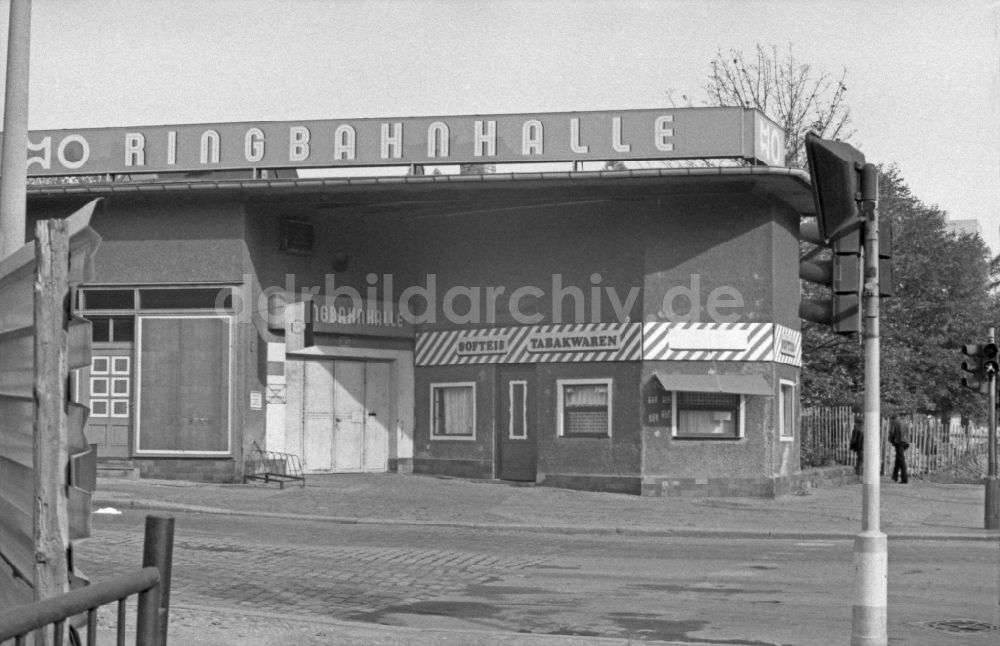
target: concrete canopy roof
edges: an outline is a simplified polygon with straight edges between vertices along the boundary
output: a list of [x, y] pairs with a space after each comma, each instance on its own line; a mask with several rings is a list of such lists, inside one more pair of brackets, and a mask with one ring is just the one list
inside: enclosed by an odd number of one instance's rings
[[28, 187], [28, 199], [88, 198], [129, 194], [150, 196], [165, 193], [188, 197], [200, 194], [235, 195], [248, 200], [288, 199], [332, 207], [346, 204], [375, 207], [387, 203], [413, 206], [439, 204], [442, 199], [453, 199], [479, 192], [509, 195], [510, 191], [544, 194], [550, 198], [561, 193], [568, 198], [633, 199], [655, 195], [749, 193], [776, 198], [804, 217], [815, 216], [815, 211], [808, 173], [798, 169], [758, 166], [754, 167], [706, 167], [609, 171], [585, 171], [460, 175], [415, 175], [384, 177], [293, 178], [289, 179], [199, 179], [109, 183], [35, 184]]

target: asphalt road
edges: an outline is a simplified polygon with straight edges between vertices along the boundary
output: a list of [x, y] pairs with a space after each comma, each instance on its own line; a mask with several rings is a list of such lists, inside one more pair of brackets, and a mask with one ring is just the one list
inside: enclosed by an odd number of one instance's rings
[[[290, 631], [327, 619], [430, 629], [465, 629], [688, 642], [757, 645], [790, 644], [805, 646], [849, 643], [854, 574], [852, 541], [675, 539], [492, 531], [385, 525], [355, 525], [197, 514], [176, 514], [170, 632], [178, 639], [185, 628], [198, 628], [193, 615], [212, 611], [211, 626], [225, 630], [227, 620], [246, 624], [246, 616], [271, 617], [270, 625]], [[990, 542], [894, 541], [889, 537], [889, 643], [910, 646], [995, 644], [1000, 637], [1000, 547]], [[140, 567], [145, 512], [127, 511], [121, 516], [94, 515], [94, 535], [76, 548], [78, 567], [96, 581]]]

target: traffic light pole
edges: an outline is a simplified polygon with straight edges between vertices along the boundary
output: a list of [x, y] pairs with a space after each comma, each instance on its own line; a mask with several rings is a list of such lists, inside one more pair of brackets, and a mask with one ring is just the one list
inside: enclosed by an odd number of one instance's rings
[[887, 642], [887, 537], [880, 529], [880, 467], [881, 463], [880, 410], [880, 349], [879, 326], [879, 255], [877, 199], [877, 168], [871, 164], [864, 164], [861, 175], [862, 212], [864, 220], [864, 283], [863, 287], [864, 361], [865, 388], [864, 395], [864, 425], [863, 500], [862, 531], [855, 538], [854, 553], [856, 570], [852, 614], [852, 629], [851, 646], [885, 646]]
[[[988, 376], [988, 463], [987, 476], [984, 481], [985, 485], [984, 529], [1000, 529], [1000, 482], [997, 472], [997, 375], [991, 372]], [[990, 327], [988, 344], [995, 344], [995, 329]]]

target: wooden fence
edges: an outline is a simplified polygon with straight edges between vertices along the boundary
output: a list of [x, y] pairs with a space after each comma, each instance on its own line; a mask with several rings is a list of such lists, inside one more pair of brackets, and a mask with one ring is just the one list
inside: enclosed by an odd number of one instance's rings
[[[910, 447], [906, 454], [908, 471], [913, 475], [925, 474], [949, 467], [971, 456], [985, 453], [987, 449], [987, 427], [963, 426], [957, 423], [946, 425], [939, 420], [922, 415], [911, 415], [906, 418], [910, 423]], [[803, 408], [801, 420], [802, 438], [802, 468], [832, 463], [854, 466], [857, 455], [848, 448], [853, 424], [853, 413], [850, 406]], [[881, 421], [881, 451], [882, 473], [891, 474], [894, 457], [894, 449], [888, 442], [889, 420], [884, 417]]]
[[71, 541], [89, 536], [91, 494], [96, 486], [96, 455], [83, 434], [87, 409], [68, 401], [66, 386], [69, 370], [88, 366], [91, 360], [91, 323], [71, 315], [70, 286], [93, 277], [93, 255], [101, 238], [88, 226], [96, 200], [64, 220], [44, 220], [36, 226], [36, 239], [0, 261], [0, 603], [11, 605], [51, 597], [67, 590], [71, 579], [69, 551]]

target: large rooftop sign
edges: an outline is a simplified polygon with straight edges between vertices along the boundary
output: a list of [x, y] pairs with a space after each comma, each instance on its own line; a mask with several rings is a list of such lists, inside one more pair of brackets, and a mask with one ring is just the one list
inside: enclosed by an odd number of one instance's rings
[[586, 161], [591, 160], [655, 160], [717, 158], [741, 158], [772, 166], [784, 166], [784, 132], [756, 110], [737, 108], [685, 108], [675, 109], [492, 115], [233, 123], [41, 131], [29, 132], [28, 175], [53, 175], [193, 171], [254, 168], [370, 166], [376, 165]]

